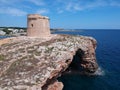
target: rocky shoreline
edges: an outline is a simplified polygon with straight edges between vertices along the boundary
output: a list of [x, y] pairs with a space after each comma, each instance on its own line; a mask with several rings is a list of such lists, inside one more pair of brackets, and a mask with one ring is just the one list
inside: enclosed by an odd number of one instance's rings
[[[96, 44], [97, 43], [95, 39], [91, 37], [82, 36], [62, 35], [51, 35], [50, 37], [44, 38], [34, 38], [22, 36], [23, 37], [14, 37], [1, 40], [0, 41], [0, 90], [62, 90], [64, 86], [62, 83], [57, 80], [57, 78], [61, 76], [62, 73], [69, 69], [69, 67], [74, 69], [75, 66], [79, 72], [83, 72], [81, 73], [87, 75], [91, 75], [98, 69], [98, 65], [97, 63], [95, 54]], [[78, 59], [74, 60], [75, 57], [79, 58]]]

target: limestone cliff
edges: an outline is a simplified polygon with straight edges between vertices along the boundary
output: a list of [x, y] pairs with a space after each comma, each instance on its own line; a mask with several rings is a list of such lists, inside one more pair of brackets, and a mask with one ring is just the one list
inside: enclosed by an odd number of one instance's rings
[[[62, 90], [63, 86], [63, 84], [62, 83], [57, 81], [57, 77], [59, 77], [65, 70], [69, 68], [73, 62], [76, 63], [77, 67], [80, 67], [80, 72], [85, 73], [83, 74], [93, 73], [97, 70], [98, 66], [96, 60], [95, 54], [96, 44], [96, 40], [91, 37], [80, 36], [60, 35], [52, 35], [51, 37], [47, 38], [39, 38], [21, 37], [17, 37], [1, 40], [0, 41], [0, 90]], [[78, 56], [78, 63], [73, 60], [74, 56]]]

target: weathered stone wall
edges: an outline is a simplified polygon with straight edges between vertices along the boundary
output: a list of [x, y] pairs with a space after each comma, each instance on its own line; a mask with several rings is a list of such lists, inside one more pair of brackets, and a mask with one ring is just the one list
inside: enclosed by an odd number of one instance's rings
[[49, 22], [49, 18], [44, 16], [41, 16], [37, 14], [32, 14], [28, 15], [27, 21], [28, 19], [27, 24], [27, 36], [32, 37], [46, 37], [50, 36], [50, 31]]

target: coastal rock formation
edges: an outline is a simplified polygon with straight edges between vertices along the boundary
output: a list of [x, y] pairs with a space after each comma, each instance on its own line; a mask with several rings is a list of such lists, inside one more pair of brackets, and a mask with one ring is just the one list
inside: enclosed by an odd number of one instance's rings
[[[76, 65], [82, 69], [79, 70], [85, 74], [92, 73], [93, 73], [97, 70], [98, 66], [96, 60], [95, 54], [96, 44], [96, 40], [91, 37], [80, 36], [62, 35], [51, 35], [51, 37], [43, 38], [20, 37], [13, 37], [6, 40], [7, 39], [0, 40], [0, 90], [62, 90], [63, 86], [63, 84], [62, 83], [57, 81], [57, 78], [61, 76], [62, 73], [68, 69], [71, 64], [75, 61]], [[74, 60], [74, 56], [77, 56], [78, 58], [79, 63], [78, 63]]]
[[52, 83], [47, 87], [43, 88], [43, 90], [62, 90], [63, 88], [63, 83], [62, 82], [54, 81], [56, 82]]

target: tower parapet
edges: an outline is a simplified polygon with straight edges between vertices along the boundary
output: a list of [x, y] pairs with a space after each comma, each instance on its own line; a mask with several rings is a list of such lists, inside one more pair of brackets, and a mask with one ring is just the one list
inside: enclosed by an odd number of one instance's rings
[[40, 14], [29, 14], [27, 18], [27, 36], [32, 37], [49, 37], [50, 36], [50, 32], [49, 19], [48, 17], [39, 15]]

